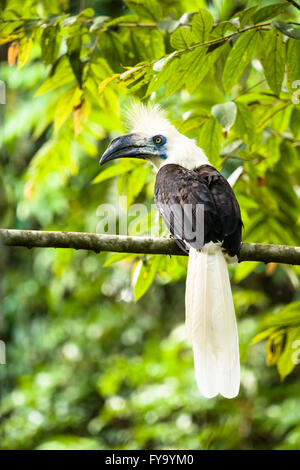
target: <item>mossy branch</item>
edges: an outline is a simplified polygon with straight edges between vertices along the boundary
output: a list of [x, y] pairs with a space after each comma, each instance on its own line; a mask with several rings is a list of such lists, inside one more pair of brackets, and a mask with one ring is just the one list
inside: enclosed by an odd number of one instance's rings
[[[8, 229], [0, 229], [0, 241], [4, 245], [8, 246], [34, 248], [35, 247], [71, 248], [79, 250], [80, 249], [93, 251], [98, 253], [102, 251], [109, 252], [118, 252], [144, 254], [154, 254], [175, 255], [186, 256], [171, 238], [143, 237], [135, 237], [116, 235], [99, 234], [79, 232], [49, 231], [16, 230]], [[243, 243], [240, 252], [239, 261], [260, 261], [266, 263], [272, 262], [296, 265], [300, 265], [300, 247], [280, 245], [261, 244], [251, 243]]]

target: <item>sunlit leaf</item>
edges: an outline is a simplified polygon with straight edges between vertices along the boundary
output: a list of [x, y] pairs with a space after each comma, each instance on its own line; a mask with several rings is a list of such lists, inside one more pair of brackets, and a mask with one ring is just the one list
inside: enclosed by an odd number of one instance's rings
[[179, 26], [179, 22], [171, 18], [166, 18], [166, 19], [159, 21], [157, 24], [158, 29], [162, 32], [167, 33], [171, 33]]
[[214, 117], [211, 117], [206, 123], [202, 125], [199, 135], [198, 144], [203, 149], [212, 165], [218, 167], [221, 163], [220, 150], [221, 152], [221, 126]]
[[295, 27], [290, 24], [280, 21], [273, 21], [272, 24], [276, 29], [285, 35], [295, 39], [300, 40], [300, 29]]
[[170, 39], [171, 46], [175, 49], [184, 49], [189, 47], [193, 41], [193, 36], [191, 31], [190, 28], [186, 27], [180, 27], [173, 32]]
[[244, 9], [241, 10], [235, 15], [239, 18], [240, 22], [240, 26], [241, 28], [245, 26], [251, 19], [256, 11], [258, 7], [258, 5], [257, 5]]
[[263, 64], [265, 76], [270, 87], [274, 92], [277, 96], [280, 93], [285, 71], [285, 47], [282, 36], [279, 32], [271, 31], [268, 36], [268, 44], [266, 49], [265, 56]]
[[206, 47], [197, 48], [189, 53], [191, 62], [188, 68], [186, 73], [185, 82], [187, 89], [190, 93], [194, 93], [200, 85], [203, 80], [207, 75], [219, 57], [221, 55], [225, 45], [221, 45], [209, 53]]
[[142, 18], [146, 18], [152, 20], [157, 20], [161, 19], [162, 13], [162, 8], [160, 3], [156, 0], [126, 0], [126, 4], [130, 10], [131, 10]]
[[18, 42], [15, 41], [9, 46], [8, 51], [8, 64], [12, 67], [15, 63], [18, 56], [19, 49], [19, 45]]
[[300, 301], [292, 302], [278, 312], [268, 316], [264, 320], [263, 325], [269, 327], [277, 327], [300, 326], [300, 319], [299, 315], [300, 307]]
[[99, 85], [98, 89], [98, 93], [101, 94], [106, 86], [108, 85], [117, 78], [120, 77], [120, 74], [113, 74], [113, 75], [104, 79]]
[[255, 13], [252, 19], [254, 24], [260, 23], [260, 22], [268, 20], [277, 16], [284, 11], [290, 6], [290, 2], [280, 2], [279, 4], [273, 3], [275, 4], [268, 5], [261, 8]]
[[145, 294], [152, 284], [155, 278], [156, 273], [159, 266], [160, 256], [154, 256], [151, 260], [149, 259], [145, 261], [142, 260], [138, 262], [134, 269], [132, 281], [134, 289], [134, 295], [136, 301], [138, 300]]
[[213, 25], [214, 21], [211, 13], [207, 10], [200, 8], [197, 13], [193, 16], [192, 23], [192, 30], [193, 36], [195, 41], [201, 43], [207, 41]]
[[53, 90], [67, 83], [71, 82], [75, 78], [70, 64], [66, 55], [64, 55], [56, 61], [51, 70], [48, 76], [36, 93], [36, 96], [40, 95], [48, 91]]
[[238, 136], [240, 136], [246, 143], [250, 143], [254, 141], [256, 131], [253, 116], [248, 106], [243, 103], [236, 101], [237, 111], [237, 115], [236, 120], [234, 125], [234, 129]]
[[42, 34], [41, 39], [41, 43], [42, 57], [45, 65], [48, 65], [54, 63], [59, 53], [61, 41], [59, 34], [60, 30], [59, 24], [54, 26], [49, 26], [45, 28]]
[[108, 267], [115, 263], [122, 261], [129, 260], [136, 258], [136, 254], [120, 253], [114, 253], [108, 257], [103, 265], [103, 267]]
[[126, 162], [126, 164], [122, 161], [118, 163], [116, 163], [101, 171], [93, 180], [93, 184], [101, 183], [102, 182], [106, 180], [133, 170], [136, 166], [133, 162]]
[[280, 357], [284, 347], [285, 341], [285, 331], [279, 330], [270, 334], [268, 338], [266, 350], [266, 361], [268, 366], [272, 366], [276, 364], [278, 361]]
[[283, 352], [277, 362], [277, 368], [279, 373], [282, 380], [288, 375], [290, 374], [297, 364], [299, 360], [300, 338], [300, 327], [293, 328], [289, 328], [287, 331], [287, 337], [285, 346]]
[[79, 105], [82, 95], [82, 91], [75, 85], [73, 85], [64, 92], [61, 96], [56, 106], [54, 122], [55, 133], [61, 127], [70, 115], [74, 108]]
[[255, 30], [252, 31], [250, 30], [240, 36], [232, 48], [227, 58], [224, 69], [223, 76], [223, 83], [225, 91], [229, 92], [240, 76], [250, 61], [254, 53], [257, 39], [257, 34]]
[[290, 120], [290, 128], [292, 132], [295, 139], [300, 139], [300, 110], [298, 105], [294, 105], [291, 113]]
[[18, 67], [19, 69], [26, 65], [30, 58], [33, 45], [32, 39], [31, 38], [29, 39], [25, 37], [19, 41], [18, 56]]
[[287, 76], [287, 86], [292, 94], [299, 87], [300, 83], [300, 63], [299, 59], [300, 55], [300, 41], [292, 38], [288, 40], [287, 55], [287, 62], [286, 66]]
[[232, 102], [227, 102], [223, 104], [218, 104], [213, 106], [211, 110], [212, 114], [223, 128], [228, 132], [233, 125], [236, 119], [237, 111], [237, 107], [235, 103], [231, 101]]

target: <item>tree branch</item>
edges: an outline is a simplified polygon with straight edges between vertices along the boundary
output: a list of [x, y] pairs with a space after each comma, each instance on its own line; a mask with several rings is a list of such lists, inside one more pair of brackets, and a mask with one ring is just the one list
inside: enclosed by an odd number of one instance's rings
[[[3, 245], [10, 246], [18, 246], [30, 248], [37, 247], [71, 248], [76, 249], [90, 250], [98, 253], [102, 251], [109, 252], [118, 252], [144, 254], [185, 255], [177, 246], [174, 240], [167, 238], [136, 237], [112, 235], [100, 235], [91, 233], [77, 232], [41, 231], [0, 229], [0, 241]], [[248, 243], [243, 243], [240, 252], [239, 261], [261, 261], [266, 263], [273, 262], [296, 265], [300, 265], [300, 247], [280, 245], [275, 245]]]

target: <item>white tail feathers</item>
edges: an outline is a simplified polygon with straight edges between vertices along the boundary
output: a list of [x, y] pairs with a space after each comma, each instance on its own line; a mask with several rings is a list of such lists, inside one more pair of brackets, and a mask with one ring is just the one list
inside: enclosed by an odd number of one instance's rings
[[204, 396], [210, 398], [215, 396], [219, 393], [227, 398], [233, 398], [238, 394], [240, 382], [239, 348], [237, 327], [229, 277], [226, 261], [219, 244], [211, 242], [203, 247], [201, 252], [190, 247], [186, 288], [186, 323], [188, 335], [193, 345], [196, 380], [200, 391]]

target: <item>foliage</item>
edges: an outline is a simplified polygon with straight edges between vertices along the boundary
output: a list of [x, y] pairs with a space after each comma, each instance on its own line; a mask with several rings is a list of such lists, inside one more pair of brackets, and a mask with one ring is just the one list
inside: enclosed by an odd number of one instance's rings
[[[126, 10], [116, 2], [86, 2], [87, 8], [79, 12], [79, 2], [55, 1], [49, 2], [4, 0], [0, 18], [1, 80], [5, 81], [8, 92], [6, 110], [1, 106], [1, 126], [0, 195], [1, 225], [5, 227], [57, 230], [96, 231], [98, 204], [108, 202], [116, 203], [116, 194], [128, 195], [128, 205], [142, 201], [150, 208], [153, 198], [154, 173], [143, 162], [117, 162], [99, 172], [97, 160], [111, 137], [123, 132], [122, 111], [132, 99], [160, 101], [181, 132], [197, 140], [209, 156], [211, 163], [228, 176], [240, 165], [244, 170], [235, 187], [245, 226], [243, 241], [299, 245], [300, 125], [299, 90], [300, 70], [299, 11], [288, 2], [167, 0], [126, 0]], [[8, 249], [1, 257], [4, 324], [0, 336], [8, 343], [8, 366], [0, 367], [2, 390], [0, 433], [2, 448], [135, 448], [262, 448], [299, 449], [299, 420], [297, 350], [300, 337], [298, 267], [244, 263], [230, 269], [239, 324], [242, 365], [241, 395], [234, 401], [202, 399], [196, 390], [190, 345], [186, 344], [183, 321], [186, 259], [179, 257], [88, 254], [64, 250], [39, 250]], [[262, 340], [267, 339], [267, 368]], [[147, 229], [148, 219], [140, 222]]]

